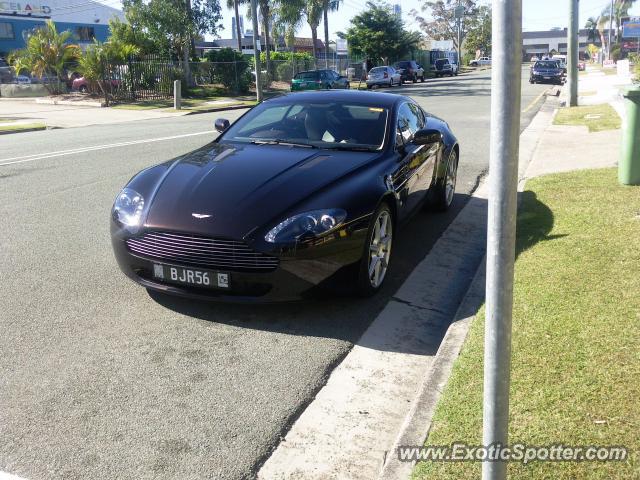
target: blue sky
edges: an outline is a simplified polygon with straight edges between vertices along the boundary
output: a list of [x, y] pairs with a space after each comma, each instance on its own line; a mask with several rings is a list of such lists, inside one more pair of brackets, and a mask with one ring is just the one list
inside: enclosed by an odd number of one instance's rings
[[[525, 31], [540, 30], [545, 30], [555, 27], [565, 28], [568, 22], [569, 0], [523, 0], [523, 27]], [[350, 19], [364, 9], [365, 0], [343, 0], [340, 9], [329, 16], [330, 35], [333, 39], [336, 31], [344, 31], [349, 27]], [[597, 16], [611, 2], [608, 0], [580, 0], [580, 27], [584, 25], [588, 17]], [[408, 28], [418, 31], [418, 26], [409, 13], [413, 9], [420, 10], [423, 1], [415, 0], [392, 0], [388, 2], [401, 4], [403, 12], [403, 18]], [[231, 19], [234, 12], [223, 7], [223, 29], [219, 33], [220, 38], [231, 38]], [[298, 34], [300, 36], [311, 37], [309, 26], [305, 24]], [[632, 14], [640, 15], [640, 1], [632, 10]], [[104, 3], [114, 6], [120, 2], [117, 0], [103, 0]], [[321, 23], [318, 36], [323, 37], [323, 25]], [[241, 6], [241, 15], [246, 15], [246, 8]], [[226, 4], [226, 0], [221, 0], [222, 5]], [[245, 21], [245, 29], [250, 27]], [[491, 3], [485, 0], [480, 3]]]

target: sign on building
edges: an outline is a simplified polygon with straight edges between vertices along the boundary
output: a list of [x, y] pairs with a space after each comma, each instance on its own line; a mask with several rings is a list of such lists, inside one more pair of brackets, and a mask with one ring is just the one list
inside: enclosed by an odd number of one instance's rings
[[336, 41], [336, 51], [337, 55], [347, 55], [348, 53], [348, 43], [346, 39], [342, 39], [338, 38]]
[[640, 38], [640, 17], [630, 17], [622, 22], [623, 34], [622, 36], [625, 38]]

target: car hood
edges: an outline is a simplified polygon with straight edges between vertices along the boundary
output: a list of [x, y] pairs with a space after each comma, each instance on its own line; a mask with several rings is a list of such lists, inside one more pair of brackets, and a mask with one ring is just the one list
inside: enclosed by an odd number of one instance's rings
[[[355, 152], [313, 149], [272, 145], [219, 144], [213, 143], [175, 160], [159, 180], [149, 199], [150, 204], [145, 223], [145, 227], [189, 232], [196, 234], [241, 239], [259, 227], [268, 227], [275, 221], [319, 190], [335, 182], [371, 161], [380, 152]], [[326, 205], [327, 209], [341, 205]]]

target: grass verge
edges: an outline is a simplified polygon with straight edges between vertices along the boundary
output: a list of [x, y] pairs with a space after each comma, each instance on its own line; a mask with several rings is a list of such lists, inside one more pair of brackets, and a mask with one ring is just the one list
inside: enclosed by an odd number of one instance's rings
[[46, 125], [42, 123], [29, 123], [25, 124], [14, 124], [0, 125], [0, 133], [16, 133], [27, 130], [29, 131], [38, 130], [42, 130], [46, 129]]
[[559, 125], [580, 125], [587, 126], [590, 132], [595, 132], [607, 130], [618, 129], [621, 127], [621, 119], [613, 108], [608, 104], [603, 104], [599, 105], [571, 107], [560, 108], [554, 120], [554, 124]]
[[[518, 217], [518, 256], [515, 271], [509, 442], [533, 445], [623, 445], [629, 447], [631, 456], [626, 462], [537, 462], [526, 465], [511, 463], [508, 467], [509, 479], [640, 479], [640, 347], [640, 187], [626, 187], [618, 185], [614, 168], [549, 175], [528, 182]], [[457, 441], [479, 446], [482, 436], [483, 340], [484, 314], [481, 310], [475, 320], [436, 410], [427, 445], [447, 445]], [[412, 479], [480, 479], [481, 463], [462, 462], [423, 462], [416, 466]]]

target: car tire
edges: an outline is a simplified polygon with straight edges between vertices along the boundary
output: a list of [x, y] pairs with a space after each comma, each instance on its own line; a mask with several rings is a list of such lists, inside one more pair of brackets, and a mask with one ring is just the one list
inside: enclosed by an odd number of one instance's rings
[[417, 83], [418, 79], [417, 75], [414, 75], [413, 79], [413, 83]]
[[87, 93], [88, 91], [88, 89], [86, 85], [81, 85], [79, 89], [79, 92], [83, 93]]
[[[394, 222], [394, 217], [388, 204], [383, 201], [378, 207], [372, 217], [367, 231], [366, 240], [363, 247], [363, 252], [359, 267], [357, 279], [357, 293], [363, 297], [369, 297], [375, 294], [382, 286], [387, 273], [390, 262], [392, 250], [393, 236], [395, 227]], [[385, 232], [382, 232], [383, 224]], [[375, 251], [376, 246], [380, 249]], [[384, 242], [380, 241], [385, 238]]]
[[458, 155], [455, 148], [450, 154], [448, 159], [445, 172], [442, 178], [437, 180], [435, 184], [431, 187], [429, 192], [426, 206], [431, 210], [443, 212], [449, 209], [453, 201], [457, 180], [458, 160]]
[[345, 89], [350, 89], [350, 84], [348, 81], [345, 86]]
[[423, 82], [424, 84], [425, 79], [424, 75], [423, 75], [420, 80], [422, 84]]

